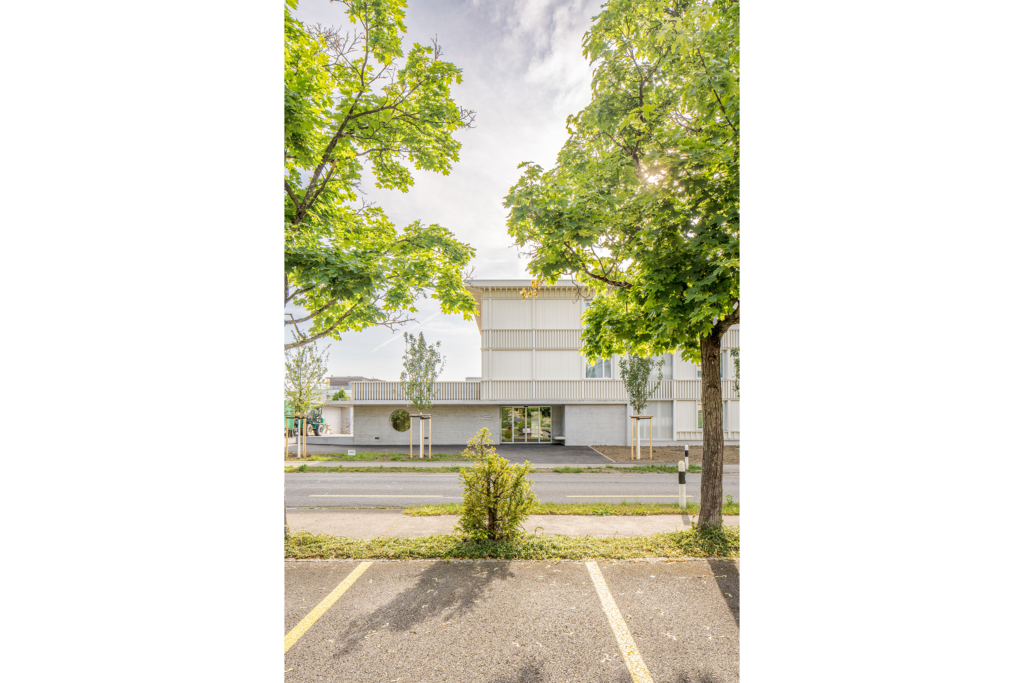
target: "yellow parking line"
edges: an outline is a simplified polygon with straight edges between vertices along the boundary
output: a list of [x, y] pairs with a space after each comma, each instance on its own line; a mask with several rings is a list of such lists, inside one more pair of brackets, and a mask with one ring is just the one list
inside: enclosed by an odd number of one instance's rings
[[586, 562], [587, 567], [600, 599], [603, 608], [618, 642], [619, 647], [634, 683], [653, 683], [653, 679], [645, 665], [627, 626], [609, 590], [601, 572], [596, 562]]
[[366, 561], [362, 563], [355, 569], [323, 600], [308, 614], [285, 636], [284, 648], [285, 654], [311, 626], [318, 620], [365, 571], [373, 562]]

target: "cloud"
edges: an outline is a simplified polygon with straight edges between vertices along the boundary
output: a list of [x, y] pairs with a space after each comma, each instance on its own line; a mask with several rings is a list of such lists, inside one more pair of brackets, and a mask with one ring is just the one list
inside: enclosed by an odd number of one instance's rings
[[[437, 37], [446, 59], [462, 69], [463, 84], [451, 87], [454, 101], [477, 112], [475, 128], [456, 132], [455, 138], [461, 143], [460, 158], [448, 176], [413, 170], [415, 184], [408, 193], [379, 190], [368, 176], [363, 184], [367, 199], [375, 201], [398, 227], [419, 220], [444, 226], [477, 250], [472, 262], [478, 279], [528, 279], [526, 260], [520, 258], [506, 227], [507, 213], [502, 201], [520, 177], [519, 162], [532, 161], [550, 169], [567, 137], [564, 121], [589, 103], [590, 66], [582, 54], [582, 38], [600, 9], [601, 0], [513, 0], [500, 2], [471, 0], [434, 0], [429, 3], [411, 3], [407, 9], [405, 47]], [[332, 373], [397, 378], [401, 368], [401, 350], [388, 344], [402, 337], [384, 328], [371, 328], [359, 333], [346, 333], [331, 361]], [[442, 380], [480, 375], [480, 336], [474, 321], [441, 314], [437, 301], [417, 302], [417, 308], [433, 322], [427, 328], [449, 356]], [[300, 0], [299, 19], [336, 25], [346, 22], [342, 6], [322, 0]]]

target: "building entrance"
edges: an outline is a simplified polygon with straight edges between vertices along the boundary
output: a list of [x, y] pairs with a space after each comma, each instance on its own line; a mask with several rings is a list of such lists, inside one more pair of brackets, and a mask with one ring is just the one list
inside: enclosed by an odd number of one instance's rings
[[502, 406], [501, 411], [501, 443], [551, 443], [551, 406]]

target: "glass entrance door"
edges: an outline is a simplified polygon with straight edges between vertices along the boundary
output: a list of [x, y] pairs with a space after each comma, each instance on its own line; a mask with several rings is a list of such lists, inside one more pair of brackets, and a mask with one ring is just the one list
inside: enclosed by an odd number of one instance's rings
[[501, 443], [551, 443], [551, 406], [502, 406], [501, 411], [502, 424], [501, 437]]
[[526, 442], [528, 434], [528, 427], [526, 421], [526, 409], [523, 407], [513, 407], [512, 411], [514, 423], [513, 424], [513, 443], [522, 443]]

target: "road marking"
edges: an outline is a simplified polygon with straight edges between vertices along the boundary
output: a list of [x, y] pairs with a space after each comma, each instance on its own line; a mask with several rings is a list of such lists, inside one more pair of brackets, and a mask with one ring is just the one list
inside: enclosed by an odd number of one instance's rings
[[678, 499], [678, 494], [672, 495], [656, 495], [634, 494], [601, 494], [599, 495], [576, 495], [564, 496], [567, 498], [603, 498], [607, 497], [618, 498], [638, 497], [657, 498], [673, 498]]
[[589, 572], [598, 594], [604, 611], [608, 619], [634, 683], [653, 683], [653, 679], [642, 659], [635, 643], [608, 588], [601, 572], [596, 562], [591, 561], [586, 563]]
[[312, 494], [308, 497], [333, 497], [356, 498], [384, 497], [393, 498], [442, 498], [445, 496], [437, 495], [409, 495], [365, 494], [344, 494]]
[[323, 600], [308, 614], [285, 636], [284, 648], [285, 654], [298, 640], [341, 596], [365, 571], [373, 562], [365, 561], [356, 568]]

